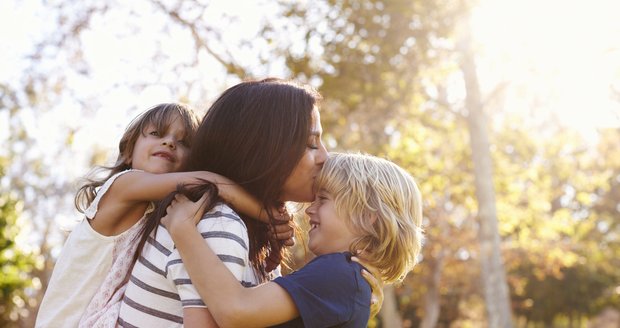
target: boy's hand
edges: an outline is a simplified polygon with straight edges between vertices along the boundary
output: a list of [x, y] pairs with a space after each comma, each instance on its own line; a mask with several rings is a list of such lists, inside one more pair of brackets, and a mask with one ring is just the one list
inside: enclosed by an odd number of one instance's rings
[[381, 279], [377, 279], [377, 277], [380, 277], [378, 270], [363, 260], [363, 252], [358, 252], [357, 256], [353, 256], [351, 260], [359, 263], [370, 271], [363, 269], [361, 274], [369, 284], [371, 288], [372, 292], [370, 310], [370, 318], [371, 318], [377, 315], [381, 309], [384, 298], [383, 287], [383, 282]]
[[161, 220], [161, 222], [172, 235], [176, 231], [189, 228], [193, 229], [203, 216], [209, 195], [206, 192], [197, 202], [193, 202], [184, 195], [182, 194], [176, 194], [175, 197], [167, 208], [167, 213]]

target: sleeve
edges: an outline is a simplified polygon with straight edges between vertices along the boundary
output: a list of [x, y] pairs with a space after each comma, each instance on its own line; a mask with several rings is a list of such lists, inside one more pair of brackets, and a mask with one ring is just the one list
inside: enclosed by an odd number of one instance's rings
[[347, 261], [343, 253], [320, 256], [314, 259], [301, 269], [286, 276], [277, 278], [274, 281], [289, 293], [296, 305], [305, 327], [334, 326], [349, 321], [353, 314], [356, 298], [360, 293], [361, 288], [359, 278], [355, 271], [358, 266]]
[[[207, 212], [198, 225], [198, 229], [208, 245], [217, 255], [220, 259], [239, 281], [242, 281], [244, 271], [249, 262], [248, 259], [248, 239], [247, 230], [243, 222], [232, 210], [223, 212], [218, 210]], [[183, 307], [206, 307], [200, 296], [192, 283], [179, 254], [178, 250], [175, 248], [168, 258], [167, 271], [167, 277], [176, 287]], [[206, 272], [203, 274], [210, 274]]]

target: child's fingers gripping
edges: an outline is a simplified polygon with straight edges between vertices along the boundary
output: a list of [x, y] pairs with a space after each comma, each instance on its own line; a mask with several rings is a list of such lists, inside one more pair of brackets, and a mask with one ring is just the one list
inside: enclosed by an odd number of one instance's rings
[[169, 229], [174, 225], [186, 223], [190, 223], [194, 225], [200, 220], [208, 203], [208, 195], [206, 192], [200, 199], [195, 202], [193, 202], [184, 195], [182, 194], [176, 194], [173, 200], [167, 208], [166, 215], [161, 220], [162, 224]]
[[380, 310], [384, 299], [383, 284], [373, 275], [368, 271], [362, 269], [362, 274], [365, 279], [371, 287], [372, 291], [370, 309], [370, 317], [376, 316]]
[[377, 278], [381, 276], [379, 270], [363, 260], [363, 252], [358, 252], [358, 256], [353, 256], [351, 259], [356, 262], [360, 263], [365, 268], [361, 271], [362, 275], [369, 284], [372, 290], [371, 302], [370, 309], [372, 318], [380, 311], [384, 298], [383, 289], [384, 285], [382, 280]]
[[275, 223], [272, 227], [271, 231], [276, 239], [280, 240], [284, 240], [293, 237], [295, 231], [294, 226], [292, 221], [285, 223]]
[[281, 206], [283, 207], [278, 208], [272, 225], [272, 229], [270, 231], [275, 239], [279, 240], [284, 246], [293, 246], [295, 242], [294, 240], [295, 230], [295, 224], [293, 220], [293, 216], [288, 212], [285, 206]]
[[283, 205], [277, 209], [277, 213], [274, 215], [276, 222], [281, 224], [292, 221], [293, 220], [293, 216], [288, 212], [287, 208]]

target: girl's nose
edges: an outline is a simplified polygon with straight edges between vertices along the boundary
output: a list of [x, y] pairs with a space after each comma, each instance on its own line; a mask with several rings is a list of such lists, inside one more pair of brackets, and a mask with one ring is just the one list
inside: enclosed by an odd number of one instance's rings
[[175, 143], [173, 138], [164, 138], [163, 141], [163, 145], [167, 146], [172, 149], [175, 149], [176, 147], [176, 143]]

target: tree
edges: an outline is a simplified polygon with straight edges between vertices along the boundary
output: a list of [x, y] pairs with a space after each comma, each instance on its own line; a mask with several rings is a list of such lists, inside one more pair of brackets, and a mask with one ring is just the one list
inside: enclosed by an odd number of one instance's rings
[[[21, 201], [17, 199], [11, 192], [1, 188], [0, 191], [0, 267], [0, 312], [0, 325], [3, 327], [17, 327], [16, 321], [20, 318], [27, 315], [26, 309], [29, 297], [28, 293], [33, 291], [26, 289], [32, 287], [32, 279], [28, 274], [33, 271], [35, 264], [35, 258], [32, 254], [21, 249], [16, 242], [17, 237], [20, 231], [20, 226], [23, 222], [20, 221], [21, 210], [23, 206]], [[7, 165], [7, 159], [0, 156], [0, 181], [5, 177], [5, 169]]]
[[512, 315], [508, 287], [501, 252], [501, 242], [498, 227], [495, 192], [493, 182], [494, 178], [488, 133], [488, 122], [485, 115], [478, 84], [476, 69], [469, 31], [469, 25], [467, 21], [463, 27], [463, 38], [459, 42], [462, 49], [462, 57], [461, 67], [465, 81], [466, 95], [466, 104], [468, 123], [468, 129], [470, 136], [476, 191], [476, 195], [478, 202], [478, 216], [480, 224], [479, 234], [480, 246], [481, 276], [484, 288], [485, 303], [490, 327], [512, 327]]

